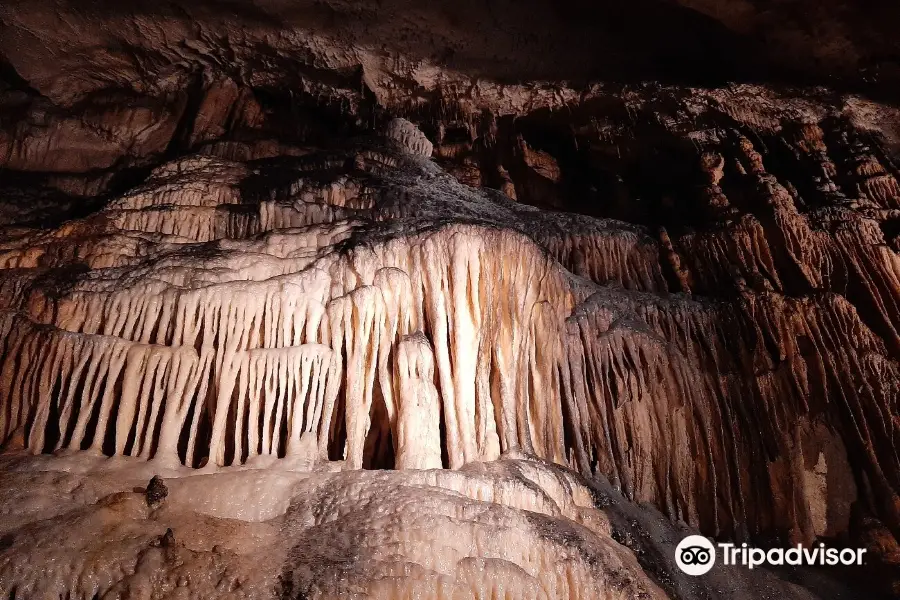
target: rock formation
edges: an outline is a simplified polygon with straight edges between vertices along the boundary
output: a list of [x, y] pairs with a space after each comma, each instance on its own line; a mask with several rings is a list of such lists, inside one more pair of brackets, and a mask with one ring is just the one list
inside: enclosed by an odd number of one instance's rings
[[[0, 596], [12, 598], [855, 598], [900, 593], [900, 169], [900, 114], [888, 92], [897, 74], [880, 59], [860, 74], [843, 54], [808, 44], [789, 21], [769, 27], [755, 2], [648, 4], [650, 19], [673, 19], [695, 35], [658, 70], [669, 34], [634, 26], [630, 8], [612, 11], [649, 41], [623, 66], [593, 54], [634, 45], [579, 21], [577, 10], [530, 2], [531, 16], [499, 18], [491, 3], [463, 10], [426, 5], [217, 2], [126, 7], [50, 0], [0, 8], [0, 439]], [[868, 564], [850, 569], [742, 570], [723, 566], [696, 580], [676, 569], [673, 548], [683, 536], [698, 532], [715, 539], [768, 547], [818, 543], [868, 549]], [[876, 56], [879, 41], [855, 37], [866, 29], [822, 8], [812, 22], [849, 28], [830, 42]], [[774, 68], [777, 48], [753, 51], [763, 30], [796, 52], [766, 84], [731, 83]], [[709, 47], [720, 50], [721, 64], [699, 61]], [[166, 500], [149, 502], [151, 476]], [[804, 88], [786, 88], [781, 81], [802, 75]]]

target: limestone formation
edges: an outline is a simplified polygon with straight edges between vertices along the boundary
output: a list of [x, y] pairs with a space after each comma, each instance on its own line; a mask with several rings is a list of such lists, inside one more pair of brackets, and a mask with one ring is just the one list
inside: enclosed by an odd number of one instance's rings
[[[806, 44], [789, 22], [773, 26], [778, 43], [796, 50], [782, 74], [801, 70], [825, 88], [668, 80], [655, 71], [666, 35], [612, 44], [575, 12], [531, 2], [498, 21], [494, 9], [422, 6], [395, 0], [373, 7], [204, 2], [130, 8], [67, 0], [0, 7], [0, 504], [0, 596], [11, 598], [781, 598], [873, 597], [900, 592], [895, 573], [900, 526], [900, 134], [889, 94], [893, 73], [853, 75], [846, 58]], [[866, 548], [872, 561], [850, 570], [753, 571], [717, 566], [707, 577], [692, 579], [675, 567], [674, 546], [688, 533], [765, 547], [820, 544]], [[704, 12], [753, 40], [758, 2], [721, 9], [685, 0], [647, 13], [677, 22], [702, 42], [670, 57], [672, 73], [683, 77], [718, 30]], [[736, 66], [704, 64], [710, 75], [755, 79], [775, 58], [730, 47]], [[632, 49], [627, 68], [641, 83], [624, 85], [608, 55]], [[843, 22], [823, 7], [820, 26]], [[871, 42], [853, 39], [845, 45], [866, 52]]]
[[433, 150], [433, 145], [428, 139], [413, 123], [401, 118], [395, 118], [388, 123], [385, 129], [385, 137], [393, 142], [399, 147], [412, 153], [427, 157], [431, 157]]

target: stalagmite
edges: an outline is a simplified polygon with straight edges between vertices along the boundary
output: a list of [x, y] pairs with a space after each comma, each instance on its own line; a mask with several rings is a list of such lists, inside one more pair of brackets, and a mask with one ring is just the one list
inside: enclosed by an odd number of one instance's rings
[[399, 118], [395, 118], [390, 121], [385, 129], [385, 136], [409, 152], [423, 156], [427, 158], [432, 156], [433, 145], [414, 124], [405, 119]]
[[420, 332], [402, 338], [397, 347], [394, 372], [398, 382], [399, 396], [396, 430], [397, 442], [396, 469], [433, 469], [442, 467], [441, 455], [440, 418], [440, 397], [434, 383], [434, 359], [430, 344], [424, 334]]

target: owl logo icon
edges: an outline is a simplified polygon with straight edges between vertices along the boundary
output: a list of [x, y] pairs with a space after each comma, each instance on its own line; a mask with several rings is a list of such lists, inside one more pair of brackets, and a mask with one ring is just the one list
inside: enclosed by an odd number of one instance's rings
[[715, 563], [715, 547], [707, 538], [697, 535], [692, 535], [683, 539], [676, 548], [675, 553], [675, 557], [676, 563], [681, 570], [688, 575], [695, 576], [703, 575], [711, 570]]

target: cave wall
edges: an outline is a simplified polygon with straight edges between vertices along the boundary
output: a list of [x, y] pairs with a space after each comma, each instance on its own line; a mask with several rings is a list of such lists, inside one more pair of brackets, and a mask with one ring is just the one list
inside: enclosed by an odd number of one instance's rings
[[[500, 7], [456, 7], [272, 5], [201, 3], [189, 8], [47, 2], [3, 7], [0, 139], [0, 439], [9, 453], [129, 457], [163, 467], [215, 471], [246, 466], [310, 470], [332, 462], [348, 470], [453, 468], [505, 458], [538, 458], [609, 482], [628, 499], [653, 505], [670, 519], [724, 539], [810, 543], [821, 538], [853, 542], [876, 530], [895, 545], [900, 532], [900, 369], [900, 202], [897, 113], [891, 101], [890, 40], [861, 36], [880, 13], [873, 11], [851, 26], [825, 10], [816, 22], [850, 33], [819, 49], [787, 19], [777, 26], [751, 2], [716, 9], [701, 2], [641, 5], [586, 19], [581, 6], [533, 6], [526, 19]], [[611, 38], [602, 17], [634, 27]], [[682, 46], [674, 21], [696, 35]], [[34, 33], [53, 29], [53, 43]]]

